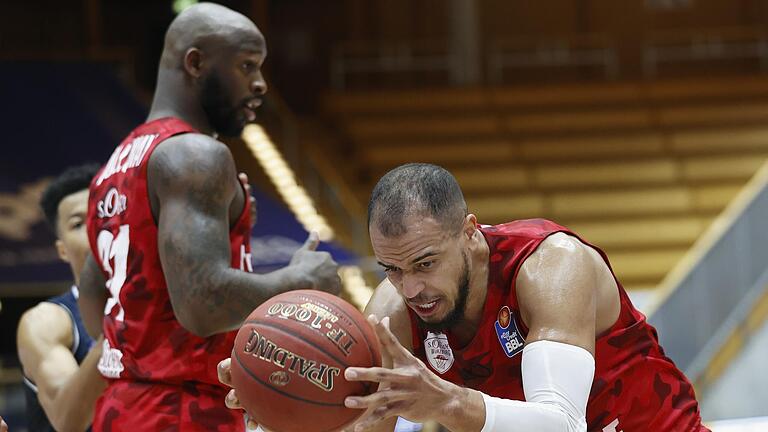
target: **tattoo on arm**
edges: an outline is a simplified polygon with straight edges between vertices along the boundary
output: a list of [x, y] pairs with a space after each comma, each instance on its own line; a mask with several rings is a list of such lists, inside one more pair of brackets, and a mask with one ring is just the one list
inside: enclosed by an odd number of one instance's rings
[[202, 336], [235, 328], [259, 304], [279, 291], [284, 279], [269, 275], [254, 275], [230, 268], [232, 260], [229, 239], [229, 209], [233, 199], [240, 189], [231, 155], [224, 145], [206, 137], [189, 140], [183, 145], [159, 146], [150, 158], [151, 181], [150, 187], [156, 191], [159, 205], [158, 230], [158, 248], [171, 299], [177, 318], [189, 330]]

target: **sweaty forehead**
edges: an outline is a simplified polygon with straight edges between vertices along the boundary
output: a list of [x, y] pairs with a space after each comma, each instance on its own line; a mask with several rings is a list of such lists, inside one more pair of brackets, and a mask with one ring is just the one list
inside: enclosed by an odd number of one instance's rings
[[440, 224], [431, 218], [423, 218], [406, 225], [408, 228], [404, 234], [396, 237], [388, 237], [382, 234], [374, 223], [370, 228], [371, 243], [377, 258], [383, 262], [391, 264], [399, 264], [406, 263], [426, 252], [439, 252], [445, 240], [451, 235], [442, 229]]

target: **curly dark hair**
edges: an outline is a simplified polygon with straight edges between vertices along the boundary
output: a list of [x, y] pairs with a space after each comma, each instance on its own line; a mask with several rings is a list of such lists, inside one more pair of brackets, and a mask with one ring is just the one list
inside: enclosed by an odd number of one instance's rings
[[43, 210], [47, 222], [53, 231], [58, 234], [57, 229], [58, 207], [60, 202], [66, 197], [72, 194], [88, 188], [92, 179], [98, 172], [100, 165], [95, 163], [88, 163], [81, 165], [75, 166], [68, 168], [50, 182], [43, 193], [40, 201], [40, 205]]

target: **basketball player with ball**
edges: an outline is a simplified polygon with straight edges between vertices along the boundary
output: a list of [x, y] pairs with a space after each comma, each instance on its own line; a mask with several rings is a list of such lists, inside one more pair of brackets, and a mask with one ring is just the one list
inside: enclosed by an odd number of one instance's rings
[[319, 240], [314, 232], [287, 267], [265, 275], [251, 274], [249, 204], [247, 193], [237, 176], [233, 157], [227, 145], [215, 138], [219, 135], [237, 136], [246, 124], [255, 120], [256, 111], [267, 88], [260, 70], [267, 53], [264, 38], [250, 19], [223, 6], [203, 2], [180, 12], [168, 29], [159, 69], [157, 87], [147, 122], [137, 127], [125, 138], [90, 184], [87, 228], [91, 251], [81, 277], [80, 308], [90, 334], [104, 334], [103, 352], [97, 367], [109, 385], [96, 404], [93, 431], [236, 431], [245, 429], [242, 416], [225, 408], [222, 400], [228, 390], [217, 381], [215, 366], [231, 352], [236, 329], [254, 308], [275, 295], [295, 289], [321, 289], [336, 293], [341, 289], [336, 265], [328, 253], [315, 251]]
[[[343, 373], [346, 381], [378, 383], [378, 390], [372, 394], [346, 397], [345, 406], [366, 412], [350, 429], [356, 431], [392, 431], [398, 416], [414, 421], [436, 421], [452, 431], [493, 432], [540, 431], [596, 431], [600, 432], [673, 431], [704, 431], [692, 385], [660, 348], [655, 331], [632, 303], [613, 273], [606, 254], [566, 228], [544, 219], [520, 220], [494, 226], [479, 225], [468, 209], [457, 181], [448, 171], [430, 164], [407, 164], [388, 172], [375, 186], [369, 204], [369, 231], [375, 255], [388, 277], [378, 286], [365, 311], [381, 343], [383, 367], [347, 367]], [[219, 366], [220, 380], [229, 382], [227, 360]], [[227, 397], [228, 406], [240, 407], [240, 401], [234, 390]]]

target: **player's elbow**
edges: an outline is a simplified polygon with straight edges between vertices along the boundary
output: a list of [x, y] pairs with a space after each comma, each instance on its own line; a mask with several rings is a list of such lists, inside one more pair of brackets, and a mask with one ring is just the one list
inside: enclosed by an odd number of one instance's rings
[[176, 318], [183, 328], [198, 337], [205, 338], [212, 336], [223, 331], [215, 325], [215, 320], [211, 318], [210, 314], [202, 310], [198, 311], [194, 310], [187, 310], [181, 313], [176, 313]]
[[197, 336], [205, 338], [232, 329], [232, 319], [226, 312], [225, 302], [221, 297], [221, 286], [227, 282], [220, 271], [216, 270], [209, 270], [209, 277], [202, 282], [182, 281], [168, 281], [167, 286], [172, 308], [176, 319], [186, 330]]
[[78, 409], [63, 409], [59, 410], [54, 410], [54, 412], [46, 413], [51, 424], [56, 431], [61, 432], [83, 432], [88, 428], [92, 421], [92, 413], [90, 412], [85, 413]]

